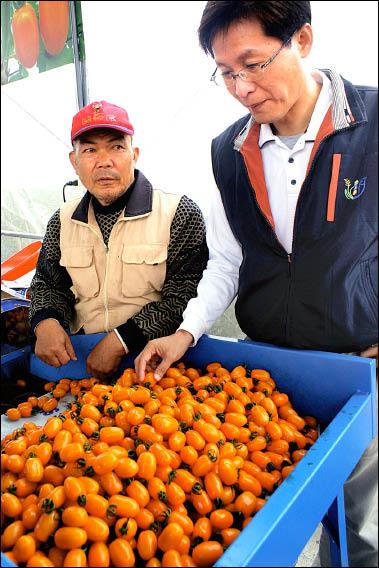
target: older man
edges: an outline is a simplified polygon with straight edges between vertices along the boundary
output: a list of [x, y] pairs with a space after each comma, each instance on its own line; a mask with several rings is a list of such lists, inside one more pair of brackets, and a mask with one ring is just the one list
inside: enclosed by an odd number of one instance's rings
[[105, 338], [93, 349], [87, 360], [87, 371], [100, 379], [116, 372], [123, 355], [129, 351], [140, 350], [150, 339], [175, 331], [180, 322], [185, 305], [194, 295], [208, 258], [204, 221], [198, 206], [187, 197], [157, 191], [136, 167], [139, 151], [132, 143], [134, 130], [126, 110], [105, 101], [89, 104], [73, 117], [71, 136], [73, 148], [69, 158], [86, 191], [84, 197], [64, 204], [49, 220], [31, 290], [31, 325], [36, 338], [35, 352], [46, 363], [58, 367], [76, 358], [67, 329], [74, 333], [81, 331], [86, 333], [107, 332]]

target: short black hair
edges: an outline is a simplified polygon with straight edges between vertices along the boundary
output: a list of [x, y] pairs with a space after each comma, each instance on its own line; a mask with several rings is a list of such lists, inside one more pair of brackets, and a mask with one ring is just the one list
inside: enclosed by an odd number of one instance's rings
[[207, 2], [202, 17], [198, 31], [199, 42], [205, 53], [213, 56], [212, 43], [216, 35], [220, 32], [227, 32], [232, 23], [247, 20], [256, 20], [260, 22], [264, 32], [268, 36], [277, 38], [284, 42], [306, 23], [311, 23], [311, 7], [309, 1], [269, 0], [250, 1], [228, 0], [212, 0]]

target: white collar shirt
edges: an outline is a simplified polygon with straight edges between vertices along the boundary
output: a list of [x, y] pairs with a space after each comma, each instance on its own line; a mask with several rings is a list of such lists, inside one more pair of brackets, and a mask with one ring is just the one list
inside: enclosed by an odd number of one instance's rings
[[277, 238], [289, 255], [292, 251], [292, 247], [295, 213], [298, 199], [302, 184], [305, 178], [307, 167], [315, 139], [325, 116], [332, 102], [332, 91], [330, 79], [322, 72], [318, 70], [313, 72], [314, 79], [322, 85], [309, 125], [305, 133], [300, 135], [292, 149], [287, 146], [279, 137], [273, 133], [270, 124], [262, 124], [258, 143], [261, 150], [266, 184], [270, 206], [274, 222], [274, 227]]

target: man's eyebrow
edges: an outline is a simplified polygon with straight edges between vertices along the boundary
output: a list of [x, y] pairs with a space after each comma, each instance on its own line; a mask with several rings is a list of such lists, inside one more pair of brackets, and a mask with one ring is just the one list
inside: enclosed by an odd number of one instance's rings
[[[256, 57], [260, 52], [259, 50], [252, 48], [250, 48], [245, 50], [235, 59], [239, 62], [242, 62], [246, 58], [250, 56], [254, 56]], [[218, 67], [222, 66], [226, 67], [230, 66], [226, 64], [221, 61], [215, 60], [215, 62]]]

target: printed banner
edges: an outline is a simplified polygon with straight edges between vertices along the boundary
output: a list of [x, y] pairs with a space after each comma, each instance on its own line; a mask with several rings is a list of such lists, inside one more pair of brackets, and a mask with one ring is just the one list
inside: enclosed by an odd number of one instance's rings
[[[22, 1], [1, 1], [1, 85], [5, 85], [11, 82], [28, 77], [35, 69], [40, 73], [74, 62], [74, 57], [69, 6], [70, 2], [65, 0], [53, 1], [49, 0], [35, 1], [26, 2]], [[84, 58], [84, 50], [81, 15], [80, 2], [74, 2], [77, 23], [79, 43], [81, 50], [80, 59]]]

